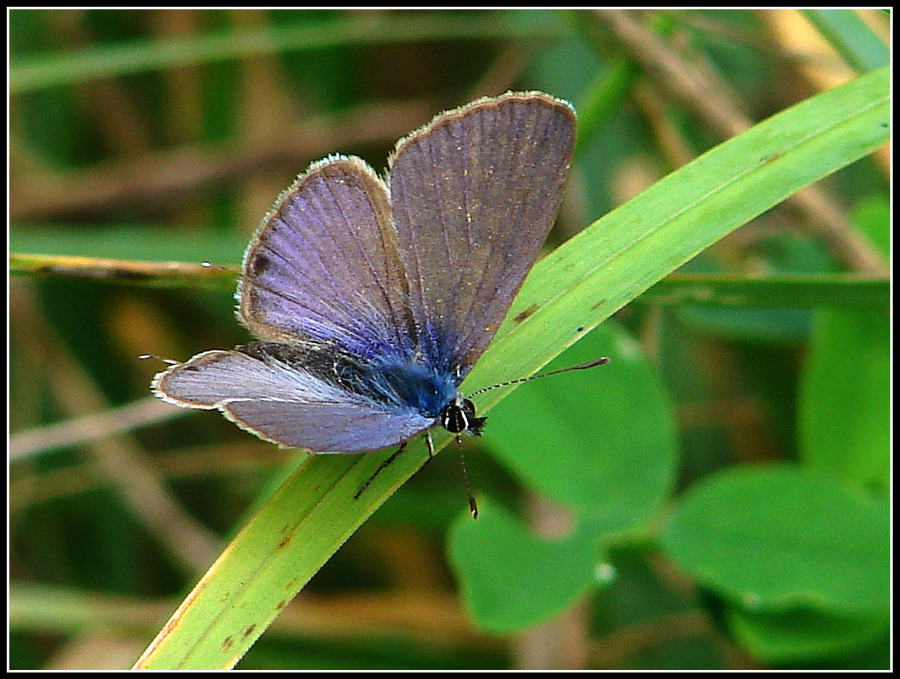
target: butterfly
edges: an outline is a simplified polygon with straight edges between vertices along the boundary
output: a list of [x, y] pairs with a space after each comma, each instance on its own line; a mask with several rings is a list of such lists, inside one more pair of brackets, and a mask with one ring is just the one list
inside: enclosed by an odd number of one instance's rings
[[458, 388], [493, 337], [536, 258], [559, 209], [573, 154], [576, 118], [570, 104], [540, 92], [511, 93], [483, 99], [441, 114], [397, 143], [383, 180], [360, 158], [335, 155], [315, 163], [281, 194], [246, 248], [236, 297], [238, 318], [259, 339], [231, 350], [209, 350], [156, 374], [151, 387], [158, 398], [181, 407], [218, 410], [238, 426], [273, 444], [320, 453], [358, 453], [399, 445], [439, 425], [454, 434], [481, 435], [486, 421]]

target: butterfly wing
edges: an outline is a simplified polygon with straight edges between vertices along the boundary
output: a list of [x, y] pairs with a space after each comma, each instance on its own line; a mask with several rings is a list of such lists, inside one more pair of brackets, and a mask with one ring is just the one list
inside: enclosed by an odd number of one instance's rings
[[412, 350], [407, 329], [409, 323], [406, 280], [392, 223], [387, 187], [361, 159], [336, 156], [315, 164], [281, 195], [246, 250], [238, 293], [240, 317], [246, 326], [260, 339], [285, 342], [305, 340], [332, 342], [361, 357], [408, 356]]
[[177, 364], [158, 374], [153, 381], [153, 392], [165, 401], [183, 407], [220, 410], [226, 417], [242, 428], [266, 440], [286, 447], [303, 448], [316, 452], [360, 452], [394, 445], [414, 436], [431, 425], [433, 420], [408, 412], [393, 411], [316, 373], [259, 351], [251, 351], [252, 345], [236, 350], [214, 350], [201, 353], [184, 363]]
[[390, 193], [399, 252], [409, 289], [409, 306], [422, 348], [430, 363], [464, 376], [487, 347], [532, 266], [557, 214], [573, 153], [575, 134], [575, 114], [569, 105], [543, 93], [513, 93], [480, 101], [444, 114], [398, 143], [390, 167]]

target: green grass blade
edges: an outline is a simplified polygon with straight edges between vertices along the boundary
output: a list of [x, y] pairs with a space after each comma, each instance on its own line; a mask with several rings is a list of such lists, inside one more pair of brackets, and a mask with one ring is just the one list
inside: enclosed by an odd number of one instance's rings
[[83, 82], [105, 77], [120, 76], [156, 70], [224, 61], [269, 54], [326, 49], [334, 46], [434, 40], [501, 38], [515, 39], [543, 38], [558, 34], [559, 27], [548, 12], [526, 12], [521, 15], [500, 13], [473, 21], [466, 17], [443, 17], [436, 13], [419, 13], [388, 20], [380, 16], [360, 16], [307, 24], [236, 30], [184, 38], [150, 39], [127, 44], [101, 45], [76, 54], [66, 53], [24, 59], [9, 68], [9, 94], [18, 94], [50, 87]]
[[861, 73], [883, 67], [890, 62], [890, 49], [858, 15], [854, 10], [843, 9], [804, 10], [804, 14], [817, 28], [820, 32], [843, 57], [851, 67]]

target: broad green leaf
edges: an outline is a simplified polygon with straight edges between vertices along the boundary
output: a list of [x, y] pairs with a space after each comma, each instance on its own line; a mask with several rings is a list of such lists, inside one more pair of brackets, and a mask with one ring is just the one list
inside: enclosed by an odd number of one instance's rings
[[751, 612], [781, 612], [806, 607], [844, 616], [885, 612], [890, 604], [889, 514], [885, 503], [868, 500], [826, 477], [817, 477], [786, 466], [729, 469], [707, 478], [690, 490], [667, 522], [660, 537], [668, 554], [691, 578]]
[[479, 520], [473, 521], [467, 516], [461, 517], [452, 528], [449, 543], [449, 555], [459, 579], [464, 599], [470, 612], [482, 627], [497, 632], [511, 631], [540, 622], [566, 609], [596, 581], [595, 570], [596, 554], [589, 541], [578, 535], [552, 540], [535, 536], [522, 526], [520, 521], [493, 502], [481, 501]]
[[762, 661], [770, 665], [796, 663], [806, 663], [844, 656], [872, 644], [889, 633], [889, 617], [885, 614], [863, 616], [827, 615], [821, 612], [799, 609], [781, 613], [754, 613], [738, 607], [730, 607], [725, 613], [729, 628], [742, 646]]
[[658, 513], [674, 482], [677, 447], [676, 425], [660, 380], [634, 340], [616, 325], [608, 322], [548, 366], [548, 370], [574, 365], [602, 356], [610, 356], [611, 363], [583, 372], [574, 372], [529, 383], [509, 397], [493, 412], [484, 436], [489, 448], [530, 487], [574, 510], [580, 519], [590, 519], [597, 535], [641, 528]]
[[[886, 492], [890, 477], [890, 349], [889, 304], [885, 301], [877, 310], [834, 308], [817, 310], [800, 388], [799, 440], [801, 459], [812, 469], [835, 475], [866, 487]], [[887, 259], [890, 255], [890, 207], [881, 200], [871, 199], [857, 205], [853, 215], [854, 224]]]
[[[492, 414], [485, 437], [489, 448], [530, 487], [572, 510], [575, 524], [564, 540], [548, 541], [535, 536], [518, 517], [506, 516], [503, 521], [459, 521], [449, 537], [450, 552], [464, 591], [468, 610], [479, 625], [492, 630], [514, 630], [545, 620], [570, 605], [576, 596], [594, 583], [592, 569], [585, 568], [582, 559], [599, 562], [605, 545], [627, 532], [645, 532], [666, 501], [674, 481], [677, 445], [674, 419], [660, 382], [634, 340], [616, 325], [608, 322], [551, 364], [550, 370], [609, 355], [611, 363], [585, 372], [574, 372], [531, 383], [509, 397]], [[523, 588], [540, 590], [523, 596]]]
[[888, 261], [891, 255], [891, 205], [886, 197], [874, 195], [865, 198], [857, 203], [854, 207], [852, 217], [854, 225]]
[[891, 355], [888, 310], [838, 309], [823, 309], [816, 312], [810, 347], [800, 387], [799, 423], [800, 451], [803, 462], [812, 469], [828, 473], [886, 493], [890, 483]]

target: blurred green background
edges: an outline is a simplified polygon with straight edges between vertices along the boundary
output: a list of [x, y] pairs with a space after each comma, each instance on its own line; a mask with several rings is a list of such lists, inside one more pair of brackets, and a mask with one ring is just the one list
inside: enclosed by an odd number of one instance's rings
[[[149, 381], [161, 364], [136, 358], [145, 353], [176, 359], [249, 339], [232, 314], [234, 278], [225, 271], [190, 268], [202, 261], [237, 266], [248, 239], [277, 195], [311, 162], [332, 153], [358, 154], [380, 171], [395, 141], [445, 109], [512, 89], [539, 89], [573, 102], [579, 113], [579, 148], [561, 215], [547, 250], [728, 136], [710, 117], [713, 99], [723, 98], [752, 123], [884, 63], [890, 18], [882, 13], [763, 11], [627, 12], [471, 11], [10, 10], [10, 249], [14, 256], [10, 289], [10, 667], [17, 669], [128, 668], [213, 558], [300, 458], [248, 436], [214, 414], [186, 413], [149, 399]], [[889, 490], [889, 338], [886, 294], [862, 300], [839, 286], [833, 298], [787, 304], [690, 306], [662, 293], [639, 299], [553, 364], [559, 367], [609, 352], [620, 364], [527, 385], [492, 411], [486, 437], [466, 449], [474, 487], [540, 534], [566, 535], [571, 509], [592, 484], [589, 469], [574, 466], [575, 484], [558, 487], [516, 473], [516, 445], [583, 463], [571, 450], [611, 451], [610, 441], [648, 433], [647, 461], [622, 468], [621, 494], [607, 500], [628, 538], [587, 555], [601, 584], [544, 622], [475, 624], [458, 597], [461, 562], [447, 563], [446, 536], [466, 504], [455, 453], [439, 456], [403, 487], [333, 558], [243, 660], [239, 668], [459, 668], [738, 669], [762, 667], [887, 667], [886, 609], [848, 606], [830, 611], [830, 636], [797, 642], [791, 632], [812, 627], [809, 609], [759, 623], [750, 606], [738, 612], [723, 583], [693, 577], [683, 535], [697, 529], [688, 512], [730, 499], [697, 484], [722, 469], [783, 461], [828, 477], [847, 506], [883, 506]], [[728, 273], [741, 280], [773, 275], [821, 278], [848, 271], [882, 280], [886, 274], [844, 256], [803, 211], [785, 205], [763, 215], [685, 266], [685, 273]], [[819, 183], [833, 213], [888, 261], [889, 154], [886, 148]], [[673, 84], [681, 73], [703, 78], [711, 100], [685, 98]], [[646, 69], [652, 46], [635, 25], [666, 45], [666, 72]], [[654, 516], [630, 517], [628, 503], [642, 489], [654, 497]], [[807, 488], [787, 472], [762, 488]], [[556, 410], [571, 437], [535, 415]], [[678, 501], [683, 511], [660, 528]], [[500, 597], [501, 611], [518, 610]]]

